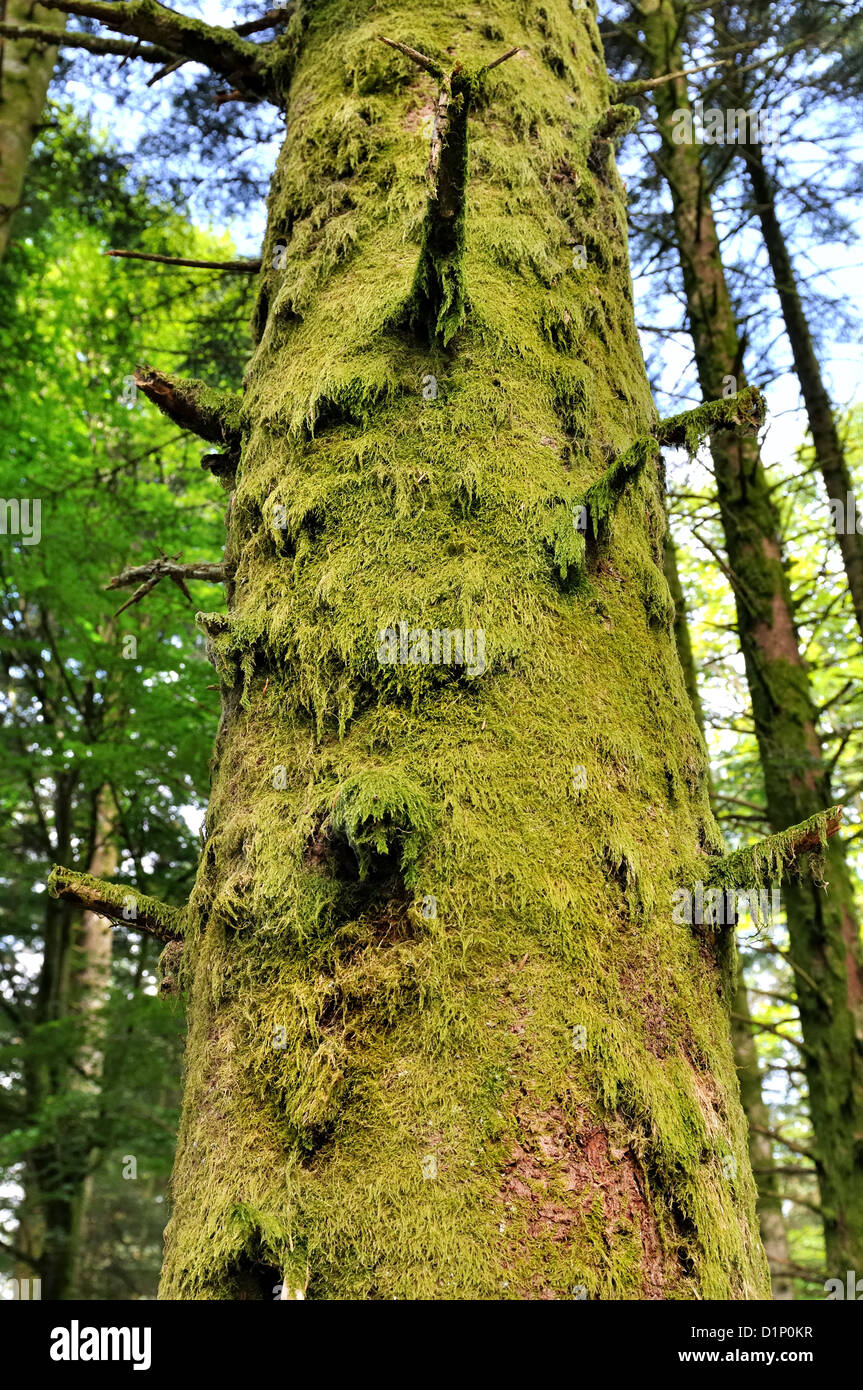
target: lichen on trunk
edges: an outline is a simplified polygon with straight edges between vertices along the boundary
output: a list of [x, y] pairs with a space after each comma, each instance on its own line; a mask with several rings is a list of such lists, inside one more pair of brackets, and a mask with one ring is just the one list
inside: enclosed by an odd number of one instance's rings
[[[224, 696], [202, 862], [184, 922], [181, 981], [191, 999], [187, 1079], [161, 1296], [192, 1299], [269, 1298], [389, 1298], [756, 1298], [768, 1292], [717, 950], [706, 938], [672, 921], [671, 891], [720, 851], [707, 797], [705, 758], [670, 631], [672, 605], [662, 570], [664, 514], [656, 449], [646, 448], [585, 549], [576, 504], [656, 422], [632, 315], [623, 194], [603, 125], [611, 95], [592, 12], [559, 0], [537, 7], [498, 2], [479, 8], [364, 2], [309, 8], [288, 98], [286, 137], [271, 187], [252, 359], [243, 388], [241, 450], [228, 515], [229, 611], [202, 617]], [[384, 34], [427, 54], [445, 70], [483, 68], [509, 46], [522, 53], [490, 74], [467, 122], [463, 321], [446, 343], [412, 313], [427, 205], [426, 167], [436, 82], [378, 39]], [[441, 632], [484, 640], [482, 669], [428, 659]], [[382, 659], [386, 631], [398, 632], [397, 659]]]

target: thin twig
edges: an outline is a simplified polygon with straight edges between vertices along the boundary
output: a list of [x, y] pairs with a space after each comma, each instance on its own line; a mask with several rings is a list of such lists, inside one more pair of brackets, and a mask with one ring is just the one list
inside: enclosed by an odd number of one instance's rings
[[103, 253], [107, 256], [117, 258], [135, 259], [182, 267], [219, 270], [231, 273], [257, 274], [261, 270], [262, 260], [212, 261], [199, 260], [119, 249], [111, 249]]

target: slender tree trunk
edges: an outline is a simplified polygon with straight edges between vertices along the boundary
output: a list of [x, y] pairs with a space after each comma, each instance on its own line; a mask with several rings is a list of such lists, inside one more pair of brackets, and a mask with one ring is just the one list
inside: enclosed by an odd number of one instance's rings
[[[57, 56], [57, 49], [39, 41], [26, 40], [14, 41], [0, 36], [0, 259], [5, 252], [14, 213], [20, 204], [32, 145], [40, 124], [44, 104]], [[35, 24], [62, 32], [65, 27], [65, 15], [33, 4], [31, 0], [0, 0], [0, 17], [10, 23]]]
[[[758, 1132], [769, 1128], [769, 1113], [762, 1096], [762, 1081], [751, 1023], [748, 997], [741, 965], [738, 960], [737, 990], [732, 1015], [732, 1041], [741, 1091], [741, 1100], [749, 1128], [749, 1150], [758, 1189], [757, 1207], [762, 1240], [771, 1270], [773, 1297], [777, 1300], [794, 1299], [793, 1282], [780, 1270], [787, 1269], [789, 1262], [786, 1229], [776, 1174], [769, 1171], [774, 1165], [772, 1145], [768, 1137]], [[675, 548], [669, 529], [666, 534], [665, 553], [665, 571], [675, 608], [674, 629], [677, 648], [688, 692], [700, 730], [704, 734], [704, 717], [686, 613], [685, 599], [678, 569]], [[713, 797], [713, 781], [711, 777], [711, 801]]]
[[[663, 497], [653, 448], [609, 513], [592, 515], [585, 572], [576, 501], [656, 422], [633, 322], [623, 194], [609, 147], [609, 87], [592, 12], [551, 0], [525, 20], [523, 6], [499, 6], [500, 25], [471, 20], [454, 0], [429, 8], [403, 3], [315, 6], [287, 96], [288, 131], [272, 184], [253, 355], [241, 403], [196, 396], [211, 431], [241, 451], [218, 465], [233, 491], [227, 519], [228, 612], [203, 619], [224, 692], [204, 855], [185, 921], [184, 977], [190, 996], [187, 1078], [161, 1296], [186, 1299], [355, 1298], [759, 1298], [769, 1290], [726, 1013], [730, 1000], [712, 939], [672, 920], [671, 893], [719, 849], [706, 795], [705, 759], [674, 647], [662, 561]], [[474, 668], [431, 661], [429, 632], [470, 639]], [[380, 44], [380, 35], [416, 45], [443, 66], [440, 80]], [[477, 70], [517, 44], [524, 52], [480, 80]], [[189, 405], [160, 386], [159, 402], [180, 417]], [[426, 200], [429, 121], [436, 199]]]
[[854, 524], [848, 525], [847, 497], [853, 494], [853, 481], [839, 436], [835, 417], [814, 349], [808, 323], [797, 285], [793, 266], [776, 211], [774, 186], [765, 166], [760, 145], [755, 144], [742, 147], [790, 345], [805, 405], [817, 463], [821, 471], [829, 499], [840, 506], [834, 508], [834, 522], [858, 625], [863, 635], [863, 534], [857, 532], [857, 508], [854, 504]]
[[[87, 1208], [90, 1199], [94, 1168], [104, 1137], [98, 1133], [106, 1039], [106, 1010], [111, 979], [113, 932], [110, 920], [92, 911], [85, 911], [80, 918], [75, 945], [75, 970], [72, 982], [72, 1008], [83, 1024], [81, 1045], [72, 1079], [72, 1086], [85, 1092], [90, 1098], [90, 1145], [86, 1175], [70, 1211], [71, 1217], [68, 1286], [74, 1297], [78, 1287], [78, 1278]], [[96, 842], [90, 860], [89, 873], [103, 879], [112, 879], [119, 863], [116, 842], [116, 809], [109, 788], [102, 787], [97, 795], [96, 818]]]
[[732, 1037], [744, 1111], [749, 1125], [749, 1151], [751, 1162], [757, 1174], [758, 1200], [757, 1206], [762, 1239], [770, 1267], [774, 1300], [794, 1300], [793, 1280], [787, 1276], [789, 1258], [787, 1235], [778, 1176], [773, 1170], [775, 1166], [772, 1140], [763, 1131], [771, 1129], [769, 1110], [763, 1100], [762, 1078], [754, 1036], [747, 991], [741, 968], [732, 1020]]
[[687, 691], [700, 732], [704, 736], [705, 732], [704, 711], [698, 687], [698, 680], [687, 619], [685, 599], [678, 568], [676, 550], [669, 527], [665, 537], [663, 567], [674, 607], [673, 628], [675, 640]]
[[[38, 1259], [42, 1281], [41, 1295], [44, 1300], [63, 1300], [73, 1296], [83, 1217], [93, 1156], [99, 1136], [95, 1133], [104, 1055], [104, 1013], [110, 979], [112, 948], [111, 924], [95, 912], [70, 913], [67, 905], [48, 899], [37, 1027], [58, 1023], [73, 1017], [77, 1024], [74, 1055], [53, 1064], [34, 1068], [28, 1078], [28, 1102], [38, 1125], [50, 1125], [44, 1109], [50, 1098], [78, 1092], [87, 1101], [33, 1151], [25, 1168], [25, 1195], [17, 1245]], [[105, 788], [97, 795], [96, 840], [88, 872], [109, 879], [116, 870], [117, 854], [113, 841], [114, 813], [110, 795]], [[60, 787], [57, 802], [69, 803], [58, 832], [68, 847], [72, 788]]]
[[[829, 1270], [863, 1268], [863, 972], [851, 885], [841, 846], [834, 838], [825, 854], [827, 893], [807, 882], [789, 883], [784, 894], [790, 934], [790, 964], [794, 970], [803, 1034]], [[830, 805], [829, 776], [817, 736], [814, 703], [793, 620], [789, 588], [781, 554], [778, 519], [754, 438], [715, 435], [711, 442], [720, 511], [735, 592], [739, 636], [745, 660], [771, 824], [777, 831]], [[743, 385], [742, 350], [726, 281], [698, 143], [675, 142], [672, 133], [674, 111], [689, 110], [685, 79], [677, 78], [656, 88], [655, 97], [662, 137], [661, 164], [669, 183], [690, 327], [702, 393], [711, 400]], [[642, 0], [635, 13], [640, 17], [653, 77], [682, 70], [679, 38], [680, 12], [673, 0]]]

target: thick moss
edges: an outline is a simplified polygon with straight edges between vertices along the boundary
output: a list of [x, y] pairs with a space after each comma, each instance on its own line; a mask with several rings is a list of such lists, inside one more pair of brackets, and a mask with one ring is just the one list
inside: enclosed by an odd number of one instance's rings
[[[758, 1297], [768, 1291], [718, 965], [710, 947], [671, 918], [671, 895], [682, 871], [719, 847], [706, 796], [704, 755], [667, 621], [656, 622], [657, 593], [667, 597], [656, 527], [662, 491], [652, 452], [627, 473], [585, 585], [560, 585], [581, 540], [571, 508], [656, 421], [632, 318], [623, 192], [611, 161], [593, 173], [587, 159], [610, 96], [592, 16], [562, 0], [520, 7], [497, 0], [474, 14], [454, 5], [330, 3], [312, 9], [290, 92], [288, 132], [273, 182], [228, 546], [237, 566], [230, 616], [205, 620], [224, 695], [204, 853], [190, 907], [180, 976], [191, 997], [188, 1075], [162, 1295], [167, 1298], [269, 1297], [278, 1278], [316, 1298], [568, 1298], [579, 1284], [593, 1297]], [[471, 120], [463, 263], [467, 312], [445, 349], [402, 327], [422, 252], [429, 115], [436, 85], [378, 42], [379, 33], [478, 68], [516, 44], [524, 53], [494, 72]], [[376, 634], [403, 621], [412, 628], [483, 631], [486, 669], [471, 680], [463, 666], [379, 663]], [[573, 556], [549, 543], [555, 515], [571, 529]]]

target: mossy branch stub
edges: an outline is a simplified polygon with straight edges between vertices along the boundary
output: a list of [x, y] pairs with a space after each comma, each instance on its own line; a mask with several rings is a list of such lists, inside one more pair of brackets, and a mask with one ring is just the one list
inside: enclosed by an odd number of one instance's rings
[[726, 398], [706, 402], [690, 411], [684, 412], [660, 422], [655, 432], [655, 438], [661, 446], [685, 446], [691, 455], [696, 454], [706, 438], [712, 433], [738, 429], [756, 432], [765, 419], [766, 409], [764, 397], [758, 388], [750, 386]]
[[195, 434], [211, 443], [237, 447], [241, 440], [241, 416], [242, 396], [237, 393], [215, 390], [199, 380], [173, 377], [145, 366], [138, 366], [134, 374], [134, 381], [137, 388], [179, 427]]
[[829, 838], [839, 830], [842, 821], [843, 807], [834, 806], [800, 823], [755, 844], [719, 858], [711, 868], [707, 880], [711, 886], [729, 889], [768, 885], [790, 875], [801, 876], [804, 870], [800, 856], [823, 848]]
[[109, 882], [59, 866], [54, 866], [47, 884], [49, 894], [53, 897], [71, 902], [82, 909], [96, 913], [116, 924], [121, 924], [144, 931], [165, 943], [183, 939], [185, 913], [183, 909], [168, 906], [155, 899], [141, 894], [129, 886]]

